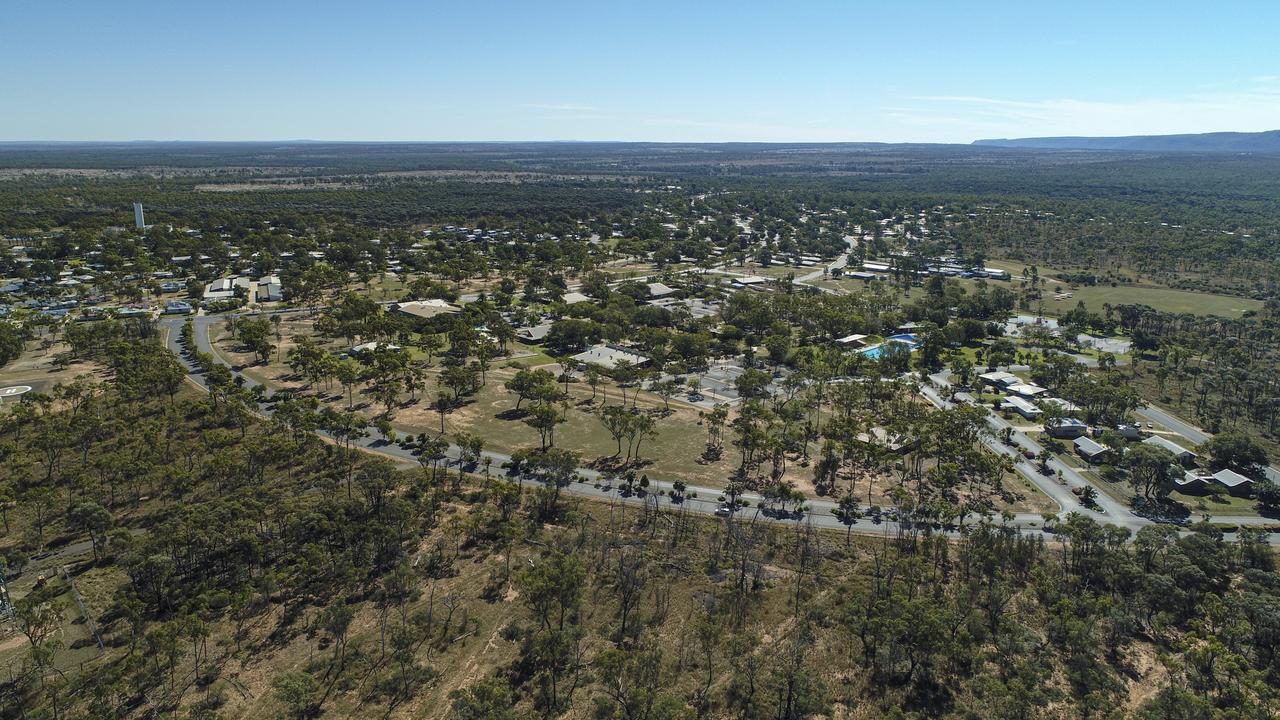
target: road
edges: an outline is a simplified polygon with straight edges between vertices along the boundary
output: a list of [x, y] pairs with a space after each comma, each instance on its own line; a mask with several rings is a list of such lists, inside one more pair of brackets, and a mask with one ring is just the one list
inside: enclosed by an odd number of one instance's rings
[[1211, 436], [1177, 417], [1155, 406], [1148, 405], [1135, 409], [1135, 414], [1147, 421], [1161, 425], [1190, 440], [1197, 445], [1207, 442]]
[[[852, 236], [844, 236], [848, 249], [825, 268], [814, 270], [802, 276], [793, 279], [793, 284], [802, 285], [807, 285], [814, 280], [828, 275], [835, 270], [841, 270], [847, 266], [849, 255], [853, 250], [858, 240]], [[818, 289], [826, 291], [823, 287]]]
[[[1102, 522], [1124, 527], [1134, 533], [1153, 522], [1133, 513], [1129, 507], [1095, 486], [1098, 509], [1085, 508], [1070, 490], [1094, 485], [1074, 468], [1055, 458], [1049, 458], [1047, 465], [1054, 475], [1048, 476], [1041, 474], [1036, 466], [1025, 458], [1018, 449], [1026, 449], [1039, 456], [1045, 449], [1025, 434], [994, 413], [988, 413], [987, 420], [994, 436], [983, 440], [991, 449], [1014, 460], [1015, 469], [1044, 493], [1058, 503], [1063, 512], [1079, 512]], [[948, 408], [956, 406], [942, 394], [950, 395], [950, 371], [943, 371], [929, 376], [931, 382], [943, 389], [941, 393], [928, 385], [921, 386], [922, 394], [937, 407]], [[1270, 525], [1276, 523], [1272, 519], [1253, 516], [1211, 516], [1210, 521], [1248, 525]], [[1007, 427], [1011, 429], [1010, 435], [1014, 448], [1006, 445], [999, 439]], [[1270, 534], [1272, 544], [1280, 544], [1280, 534]], [[962, 400], [971, 399], [966, 393], [956, 393], [956, 398]], [[1066, 484], [1065, 488], [1055, 481], [1059, 472]]]
[[[1000, 416], [988, 413], [986, 420], [992, 434], [982, 440], [991, 450], [1012, 460], [1017, 471], [1043, 493], [1055, 501], [1064, 512], [1079, 512], [1101, 521], [1124, 526], [1135, 530], [1147, 521], [1133, 515], [1127, 508], [1103, 493], [1098, 493], [1098, 510], [1085, 507], [1071, 489], [1092, 485], [1078, 471], [1056, 459], [1049, 460], [1048, 465], [1053, 474], [1048, 476], [1042, 474], [1036, 466], [1026, 459], [1020, 450], [1026, 449], [1038, 455], [1044, 451], [1040, 445], [1020, 431], [1013, 429], [1011, 436], [1014, 446], [1007, 445], [1000, 439], [1006, 428], [1014, 428]], [[945, 398], [936, 390], [926, 385], [921, 388], [922, 393], [931, 403], [940, 408], [949, 409], [957, 405]], [[1059, 470], [1066, 485], [1061, 485], [1055, 480]], [[960, 392], [956, 398], [961, 399], [967, 396]]]
[[[1206, 442], [1213, 436], [1164, 410], [1155, 406], [1147, 405], [1136, 409], [1135, 414], [1147, 421], [1167, 428], [1191, 441], [1198, 446]], [[1273, 466], [1265, 468], [1265, 475], [1274, 482], [1280, 482], [1280, 469]]]
[[[660, 480], [651, 480], [649, 491], [644, 494], [625, 493], [619, 486], [607, 484], [600, 472], [584, 467], [577, 470], [580, 480], [565, 488], [566, 492], [578, 496], [629, 503], [664, 502], [701, 514], [714, 515], [721, 506], [721, 489], [688, 485], [680, 501], [658, 492], [671, 493], [672, 483]], [[985, 442], [995, 451], [1012, 457], [1017, 471], [1060, 504], [1060, 518], [1071, 512], [1080, 512], [1102, 522], [1109, 522], [1135, 531], [1152, 522], [1134, 514], [1100, 493], [1101, 512], [1085, 510], [1068, 490], [1042, 475], [1017, 452], [990, 438]], [[790, 522], [804, 521], [823, 529], [844, 530], [849, 527], [836, 514], [837, 504], [829, 500], [811, 499], [805, 501], [806, 513], [784, 518], [761, 513], [755, 506], [764, 500], [759, 494], [745, 493], [741, 498], [751, 506], [737, 512], [739, 516], [751, 515], [767, 521]], [[188, 316], [162, 318], [159, 325], [167, 330], [167, 346], [183, 363], [193, 381], [204, 388], [205, 380], [185, 353], [180, 343], [181, 329]], [[213, 347], [210, 338], [210, 327], [226, 317], [192, 316], [194, 341], [197, 349], [213, 356], [216, 362], [231, 367]], [[402, 463], [418, 463], [417, 458], [409, 450], [373, 437], [365, 437], [354, 443], [361, 449], [386, 456]], [[853, 525], [853, 531], [863, 534], [895, 534], [899, 528], [892, 520], [874, 521], [864, 517]], [[1015, 513], [1008, 522], [1024, 532], [1042, 533], [1043, 517], [1040, 513]], [[1073, 487], [1089, 483], [1069, 466], [1060, 465], [1068, 485]], [[481, 457], [491, 459], [493, 467], [499, 468], [512, 460], [508, 454], [484, 450]], [[1273, 522], [1262, 518], [1227, 518], [1222, 521], [1244, 524], [1261, 524]], [[952, 404], [927, 387], [926, 397], [942, 408]], [[460, 448], [451, 444], [445, 456], [455, 464], [462, 454]], [[261, 383], [231, 368], [250, 390]], [[1280, 544], [1280, 533], [1268, 536], [1272, 544]], [[260, 406], [261, 415], [270, 416], [270, 407]], [[1034, 443], [1023, 435], [1019, 443]]]
[[[599, 471], [584, 467], [578, 469], [577, 474], [583, 480], [571, 484], [565, 491], [578, 496], [634, 503], [645, 502], [646, 496], [624, 493], [620, 487], [607, 485]], [[685, 498], [677, 505], [689, 511], [711, 515], [721, 506], [722, 489], [690, 485], [684, 491]], [[804, 503], [809, 510], [802, 519], [818, 528], [844, 530], [849, 527], [836, 516], [837, 504], [829, 500], [811, 499]], [[167, 346], [183, 363], [195, 383], [204, 388], [205, 380], [187, 357], [180, 343], [181, 328], [187, 317], [175, 317], [161, 319], [161, 326], [167, 329]], [[194, 342], [199, 352], [210, 353], [219, 364], [230, 366], [214, 349], [210, 340], [210, 326], [223, 321], [224, 317], [192, 316]], [[355, 443], [359, 448], [405, 463], [417, 464], [417, 458], [409, 450], [373, 437], [365, 437]], [[897, 524], [888, 520], [875, 522], [867, 517], [854, 523], [854, 532], [878, 534], [897, 532]], [[1037, 532], [1044, 519], [1038, 513], [1019, 513], [1012, 518], [1011, 523]], [[766, 520], [779, 520], [763, 514], [754, 506], [764, 500], [762, 496], [749, 492], [740, 496], [752, 507], [739, 511], [739, 515], [759, 515]], [[651, 481], [648, 498], [676, 504], [670, 497], [657, 495], [657, 491], [671, 492], [673, 486], [669, 481]], [[508, 454], [485, 450], [481, 457], [491, 459], [493, 467], [500, 467], [512, 459]], [[445, 456], [456, 463], [461, 455], [460, 448], [451, 444]], [[251, 389], [260, 383], [232, 368], [236, 375], [243, 378], [244, 386]], [[270, 417], [270, 407], [260, 406], [260, 414]], [[786, 522], [795, 522], [798, 517], [782, 519]]]

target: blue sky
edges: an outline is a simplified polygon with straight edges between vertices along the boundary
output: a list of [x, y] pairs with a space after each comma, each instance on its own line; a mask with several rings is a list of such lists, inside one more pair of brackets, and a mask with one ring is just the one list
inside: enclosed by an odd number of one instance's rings
[[895, 2], [661, 0], [601, 2], [449, 0], [311, 2], [5, 0], [0, 27], [0, 140], [111, 140], [156, 139], [828, 141], [966, 142], [983, 137], [1161, 133], [1280, 129], [1280, 3], [1223, 1], [989, 2], [950, 0]]

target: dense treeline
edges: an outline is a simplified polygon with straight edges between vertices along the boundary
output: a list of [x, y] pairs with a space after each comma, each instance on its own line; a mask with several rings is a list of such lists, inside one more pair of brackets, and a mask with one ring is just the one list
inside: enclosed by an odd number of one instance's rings
[[195, 190], [206, 179], [184, 178], [146, 181], [137, 179], [34, 179], [0, 183], [0, 232], [16, 234], [56, 227], [97, 228], [132, 225], [132, 202], [142, 202], [147, 208], [147, 222], [206, 228], [242, 223], [247, 219], [297, 214], [313, 218], [357, 220], [375, 224], [411, 224], [475, 216], [543, 218], [568, 217], [584, 212], [613, 210], [637, 203], [637, 193], [625, 183], [610, 181], [547, 181], [535, 183], [465, 182], [367, 177], [351, 180], [352, 187], [291, 190], [244, 190], [209, 192]]
[[[778, 146], [767, 145], [537, 144], [454, 145], [372, 144], [308, 145], [284, 147], [243, 144], [172, 144], [112, 147], [0, 147], [0, 165], [11, 167], [77, 167], [146, 168], [162, 177], [27, 176], [0, 184], [0, 231], [12, 233], [66, 226], [128, 225], [131, 202], [147, 203], [154, 220], [206, 228], [292, 214], [332, 220], [341, 217], [388, 225], [480, 217], [570, 217], [639, 207], [638, 187], [665, 191], [681, 182], [680, 193], [708, 194], [707, 202], [806, 204], [810, 210], [867, 208], [899, 213], [948, 206], [950, 239], [963, 247], [1064, 268], [1127, 269], [1186, 284], [1245, 290], [1255, 281], [1271, 282], [1264, 262], [1275, 262], [1278, 159], [1268, 156], [1184, 156], [1041, 152], [992, 148], [830, 145]], [[236, 172], [286, 173], [288, 178], [322, 177], [335, 182], [298, 189], [195, 193], [194, 188], [211, 180], [237, 182]], [[376, 175], [375, 172], [417, 170], [531, 171], [543, 175], [497, 181], [436, 180]], [[569, 180], [562, 174], [588, 172], [597, 180]], [[155, 167], [182, 169], [167, 176]], [[968, 220], [966, 213], [992, 207]]]
[[1274, 448], [1280, 413], [1280, 355], [1277, 350], [1279, 326], [1275, 300], [1269, 302], [1258, 316], [1236, 320], [1159, 312], [1145, 306], [1121, 305], [1114, 309], [1123, 329], [1131, 334], [1140, 351], [1128, 374], [1131, 381], [1179, 411], [1202, 422], [1211, 431], [1239, 430], [1261, 437]]

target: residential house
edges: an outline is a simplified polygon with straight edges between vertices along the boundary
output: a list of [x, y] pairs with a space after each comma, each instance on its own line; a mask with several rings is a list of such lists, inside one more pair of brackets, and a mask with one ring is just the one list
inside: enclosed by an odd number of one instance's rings
[[1087, 424], [1077, 419], [1069, 417], [1050, 419], [1044, 425], [1045, 433], [1054, 438], [1061, 439], [1075, 439], [1086, 435], [1089, 429]]
[[1029, 383], [1017, 382], [1006, 386], [1005, 390], [1026, 399], [1033, 399], [1048, 392], [1047, 389]]
[[1189, 467], [1195, 464], [1197, 454], [1159, 435], [1153, 435], [1141, 441], [1145, 444], [1163, 448], [1172, 453], [1181, 465]]
[[835, 343], [842, 346], [852, 348], [860, 348], [866, 345], [865, 340], [868, 336], [864, 334], [853, 334], [835, 340]]
[[276, 302], [282, 300], [282, 286], [278, 283], [263, 283], [259, 282], [256, 288], [255, 301], [260, 303], [265, 302]]
[[1253, 493], [1254, 480], [1248, 477], [1229, 469], [1224, 469], [1216, 472], [1211, 476], [1214, 481], [1226, 488], [1230, 495], [1240, 497], [1248, 497]]
[[1204, 492], [1207, 488], [1207, 483], [1212, 481], [1212, 477], [1203, 473], [1192, 470], [1185, 470], [1181, 478], [1175, 478], [1174, 483], [1175, 489], [1179, 492], [1187, 494], [1199, 494]]
[[1078, 455], [1087, 462], [1091, 464], [1099, 464], [1105, 461], [1110, 453], [1110, 448], [1099, 443], [1088, 437], [1081, 436], [1075, 439], [1074, 444], [1075, 450]]
[[1024, 398], [1015, 396], [1006, 398], [1001, 402], [1001, 409], [1010, 409], [1015, 411], [1025, 418], [1030, 420], [1034, 420], [1040, 417], [1043, 412], [1040, 408]]
[[767, 286], [768, 278], [757, 276], [744, 276], [740, 277], [735, 277], [731, 283], [731, 287], [736, 289], [749, 288], [761, 289]]
[[668, 296], [674, 294], [677, 290], [660, 282], [656, 282], [652, 283], [648, 283], [647, 286], [651, 298], [659, 298]]
[[998, 389], [1003, 389], [1011, 385], [1023, 382], [1020, 378], [1012, 373], [1001, 371], [992, 371], [994, 372], [983, 373], [978, 376], [983, 383]]
[[1141, 432], [1138, 426], [1131, 424], [1120, 424], [1116, 426], [1116, 430], [1120, 436], [1128, 440], [1137, 440], [1141, 439]]
[[1038, 401], [1042, 406], [1051, 404], [1057, 407], [1062, 413], [1076, 413], [1082, 411], [1079, 406], [1065, 399], [1054, 397], [1040, 398]]
[[516, 337], [523, 342], [530, 343], [540, 343], [544, 341], [549, 333], [553, 323], [549, 322], [544, 322], [534, 326], [517, 328], [515, 332]]

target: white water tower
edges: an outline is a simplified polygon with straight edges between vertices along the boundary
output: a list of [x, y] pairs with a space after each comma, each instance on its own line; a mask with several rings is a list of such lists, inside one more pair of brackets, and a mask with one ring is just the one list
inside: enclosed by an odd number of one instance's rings
[[145, 229], [144, 211], [141, 203], [134, 202], [133, 206], [135, 219], [135, 227], [140, 230]]

